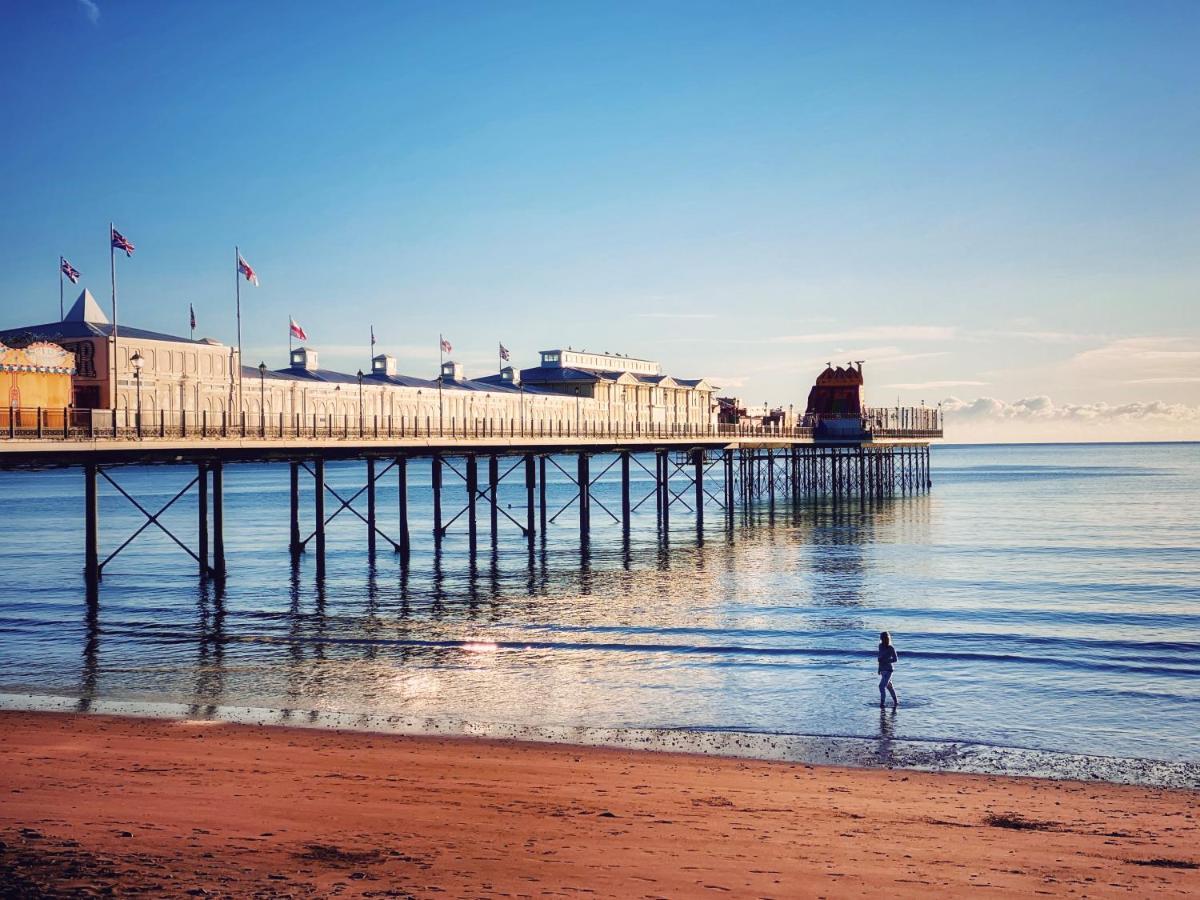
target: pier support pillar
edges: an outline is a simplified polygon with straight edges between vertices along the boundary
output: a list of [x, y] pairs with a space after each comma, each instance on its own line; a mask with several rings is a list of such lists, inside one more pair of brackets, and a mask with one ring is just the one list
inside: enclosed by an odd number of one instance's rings
[[726, 518], [732, 520], [733, 507], [734, 503], [734, 478], [733, 451], [727, 448], [723, 452], [724, 490]]
[[299, 520], [300, 486], [300, 463], [292, 460], [289, 464], [290, 483], [289, 487], [290, 509], [290, 538], [289, 543], [290, 551], [293, 557], [298, 556], [302, 551]]
[[577, 478], [579, 485], [579, 522], [581, 543], [586, 544], [589, 538], [590, 524], [590, 482], [589, 457], [585, 452], [579, 452], [577, 463]]
[[326, 547], [325, 520], [325, 462], [323, 458], [316, 458], [314, 465], [314, 505], [316, 556], [316, 574], [319, 579], [325, 576], [325, 551]]
[[477, 519], [476, 500], [478, 484], [477, 457], [473, 454], [467, 456], [466, 463], [466, 481], [469, 549], [473, 559], [477, 548]]
[[88, 464], [84, 466], [85, 480], [85, 578], [89, 600], [94, 600], [100, 577], [99, 549], [98, 496], [98, 467], [94, 464]]
[[539, 518], [539, 523], [540, 533], [544, 541], [546, 536], [547, 526], [547, 499], [546, 476], [546, 457], [542, 454], [538, 459], [538, 480], [539, 502], [540, 511]]
[[212, 567], [213, 575], [219, 580], [224, 580], [227, 574], [224, 544], [223, 478], [223, 465], [221, 461], [217, 461], [211, 464], [212, 480], [212, 498], [213, 558]]
[[767, 449], [767, 483], [769, 499], [769, 504], [773, 507], [775, 503], [775, 451], [772, 449]]
[[659, 484], [661, 512], [661, 521], [664, 532], [669, 531], [671, 497], [670, 492], [670, 472], [669, 468], [670, 462], [667, 450], [660, 450], [656, 452], [659, 460], [659, 467], [660, 477]]
[[367, 478], [367, 518], [368, 540], [368, 553], [372, 555], [376, 552], [376, 464], [374, 458], [368, 458], [366, 462]]
[[208, 472], [207, 465], [202, 462], [197, 464], [198, 536], [199, 575], [203, 580], [209, 576], [208, 510]]
[[526, 454], [524, 458], [526, 499], [527, 508], [526, 513], [526, 536], [527, 540], [531, 545], [535, 538], [535, 503], [536, 469], [534, 454]]
[[440, 456], [434, 455], [431, 462], [431, 483], [433, 502], [434, 534], [435, 547], [440, 547], [443, 537], [441, 492], [442, 494], [442, 461]]
[[397, 549], [401, 556], [402, 563], [406, 568], [410, 557], [410, 541], [407, 484], [407, 457], [396, 457], [395, 464], [398, 475], [398, 499], [399, 537]]
[[631, 512], [630, 493], [630, 455], [628, 451], [623, 451], [620, 456], [621, 484], [621, 517], [623, 533], [628, 534], [630, 527]]
[[696, 523], [698, 528], [702, 528], [704, 516], [704, 497], [703, 486], [704, 464], [705, 455], [703, 449], [694, 449], [692, 453], [693, 457], [696, 512]]
[[493, 547], [497, 545], [498, 522], [498, 487], [499, 483], [498, 458], [496, 454], [491, 454], [488, 461], [488, 475], [490, 506], [490, 526], [491, 542]]

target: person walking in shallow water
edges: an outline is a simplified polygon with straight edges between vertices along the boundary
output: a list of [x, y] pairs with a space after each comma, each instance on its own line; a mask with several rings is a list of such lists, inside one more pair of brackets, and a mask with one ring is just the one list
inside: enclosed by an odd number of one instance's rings
[[894, 667], [898, 659], [897, 652], [892, 644], [889, 632], [885, 631], [880, 633], [880, 641], [877, 653], [878, 671], [880, 677], [879, 688], [881, 708], [885, 703], [885, 691], [891, 694], [893, 709], [899, 704], [897, 694], [891, 683]]

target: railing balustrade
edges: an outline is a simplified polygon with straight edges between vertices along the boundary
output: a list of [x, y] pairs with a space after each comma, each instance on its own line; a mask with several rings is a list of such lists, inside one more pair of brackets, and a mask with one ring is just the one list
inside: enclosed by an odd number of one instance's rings
[[199, 441], [316, 439], [331, 440], [387, 440], [440, 437], [461, 440], [491, 440], [497, 438], [607, 439], [766, 438], [808, 439], [823, 435], [867, 436], [886, 439], [934, 439], [942, 437], [941, 411], [931, 408], [870, 408], [860, 416], [805, 416], [796, 426], [785, 426], [781, 422], [724, 424], [579, 421], [574, 416], [513, 418], [506, 422], [488, 417], [434, 417], [333, 415], [325, 414], [233, 414], [223, 411], [184, 411], [107, 409], [0, 407], [0, 443], [7, 440], [76, 441], [129, 440], [195, 440]]

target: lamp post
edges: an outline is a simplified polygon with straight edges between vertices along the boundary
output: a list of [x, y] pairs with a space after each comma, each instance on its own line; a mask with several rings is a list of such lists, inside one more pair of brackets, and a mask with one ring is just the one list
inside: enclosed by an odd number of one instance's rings
[[525, 436], [525, 400], [524, 402], [525, 393], [524, 386], [523, 383], [519, 385], [520, 397], [521, 436]]
[[363, 381], [364, 373], [360, 368], [357, 372], [358, 390], [359, 431], [359, 437], [361, 438], [363, 434], [363, 424], [364, 420], [363, 403]]
[[260, 375], [260, 437], [265, 437], [265, 374], [267, 367], [264, 361], [260, 361], [258, 368]]
[[574, 390], [576, 402], [576, 429], [575, 429], [577, 436], [580, 432], [580, 393], [581, 391], [579, 386], [575, 386]]
[[144, 359], [136, 349], [130, 359], [130, 362], [133, 368], [136, 387], [136, 415], [135, 419], [136, 429], [136, 433], [139, 439], [142, 434], [142, 414], [140, 373], [144, 364]]

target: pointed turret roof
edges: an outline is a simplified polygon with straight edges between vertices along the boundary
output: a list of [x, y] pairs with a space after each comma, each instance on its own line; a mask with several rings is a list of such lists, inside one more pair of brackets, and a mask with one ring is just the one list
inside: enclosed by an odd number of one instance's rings
[[95, 324], [110, 324], [108, 319], [89, 290], [85, 288], [65, 316], [64, 321], [70, 321], [87, 322]]

